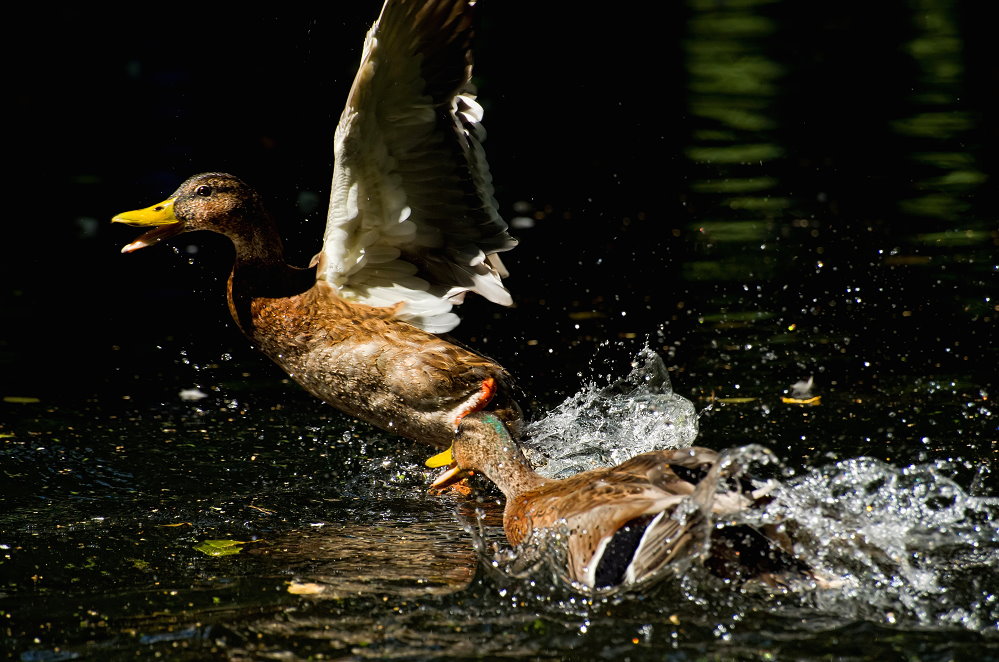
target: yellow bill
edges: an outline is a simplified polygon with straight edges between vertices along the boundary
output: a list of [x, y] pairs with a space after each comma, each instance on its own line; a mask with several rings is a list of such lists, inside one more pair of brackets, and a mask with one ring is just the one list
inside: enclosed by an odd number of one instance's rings
[[155, 205], [142, 209], [125, 212], [112, 217], [112, 223], [121, 223], [138, 227], [152, 227], [156, 228], [143, 234], [135, 240], [122, 248], [121, 253], [128, 253], [155, 244], [164, 239], [177, 235], [184, 231], [184, 223], [177, 219], [174, 212], [174, 205], [175, 199], [171, 198]]
[[453, 446], [446, 450], [429, 458], [425, 461], [425, 465], [429, 468], [437, 468], [446, 466], [452, 464], [454, 461], [452, 450]]

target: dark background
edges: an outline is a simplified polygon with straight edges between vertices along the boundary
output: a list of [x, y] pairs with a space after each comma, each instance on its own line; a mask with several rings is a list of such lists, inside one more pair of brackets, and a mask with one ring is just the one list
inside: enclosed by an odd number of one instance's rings
[[[424, 580], [469, 581], [474, 562], [467, 532], [452, 523], [453, 500], [426, 496], [425, 449], [373, 431], [307, 395], [247, 343], [229, 318], [223, 290], [233, 251], [224, 238], [202, 232], [130, 255], [118, 253], [139, 231], [109, 224], [113, 214], [158, 202], [196, 171], [229, 170], [258, 187], [277, 218], [293, 261], [303, 265], [321, 247], [335, 127], [377, 0], [321, 5], [147, 4], [127, 8], [31, 3], [5, 8], [5, 157], [0, 257], [0, 647], [26, 659], [240, 656], [506, 657], [675, 659], [966, 659], [996, 644], [991, 500], [996, 493], [996, 333], [998, 60], [990, 4], [973, 0], [694, 0], [648, 3], [481, 1], [476, 76], [489, 134], [486, 146], [503, 217], [531, 216], [535, 226], [514, 230], [522, 245], [505, 256], [516, 306], [508, 310], [469, 297], [456, 336], [501, 361], [521, 382], [524, 402], [543, 414], [588, 382], [621, 378], [646, 343], [665, 359], [674, 387], [700, 411], [698, 444], [719, 448], [763, 443], [781, 459], [782, 480], [823, 477], [794, 508], [801, 521], [819, 516], [817, 552], [864, 584], [819, 599], [782, 593], [762, 602], [726, 586], [687, 586], [612, 603], [551, 602], [522, 586], [498, 591], [491, 572], [455, 594], [423, 595]], [[222, 539], [261, 540], [260, 551], [206, 558], [196, 545]], [[286, 591], [289, 577], [328, 584], [337, 598], [315, 601]], [[813, 377], [816, 406], [782, 400], [791, 383]], [[605, 431], [610, 417], [581, 405], [569, 409], [584, 426]], [[196, 385], [210, 396], [194, 403], [177, 396]]]
[[[133, 370], [129, 388], [155, 388], [156, 365], [176, 361], [156, 354], [156, 347], [180, 348], [209, 359], [225, 351], [245, 352], [239, 360], [257, 361], [229, 320], [223, 293], [232, 250], [221, 237], [202, 235], [124, 257], [117, 252], [137, 231], [108, 224], [113, 213], [158, 202], [193, 172], [228, 170], [259, 187], [279, 221], [293, 261], [303, 265], [320, 248], [331, 169], [333, 130], [359, 57], [362, 40], [380, 2], [332, 2], [322, 8], [271, 7], [261, 12], [230, 4], [172, 5], [158, 13], [87, 6], [19, 6], [7, 24], [20, 43], [8, 59], [7, 175], [0, 275], [0, 385], [4, 394], [67, 398], [100, 391]], [[720, 213], [692, 184], [706, 173], [737, 178], [744, 174], [684, 157], [699, 122], [693, 115], [684, 47], [698, 2], [587, 6], [577, 3], [494, 2], [482, 2], [475, 73], [489, 135], [486, 146], [503, 215], [509, 219], [523, 200], [538, 219], [533, 229], [514, 230], [522, 245], [505, 257], [517, 308], [504, 312], [480, 301], [468, 304], [457, 336], [506, 363], [536, 394], [571, 394], [603, 340], [623, 341], [626, 355], [649, 337], [656, 349], [691, 341], [704, 315], [683, 301], [733, 301], [732, 288], [761, 279], [749, 273], [743, 283], [709, 284], [684, 278], [683, 264], [706, 257], [695, 236], [697, 223]], [[921, 4], [896, 2], [774, 3], [761, 9], [779, 28], [756, 47], [786, 65], [771, 100], [782, 122], [760, 139], [786, 144], [783, 156], [767, 165], [796, 206], [766, 220], [791, 227], [794, 218], [822, 219], [822, 238], [783, 233], [782, 274], [753, 296], [781, 319], [800, 316], [819, 296], [861, 283], [873, 284], [864, 313], [823, 310], [823, 331], [867, 338], [873, 354], [907, 347], [912, 365], [944, 359], [935, 327], [946, 325], [989, 359], [961, 364], [983, 375], [995, 354], [988, 339], [995, 316], [968, 320], [959, 296], [967, 283], [941, 282], [936, 273], [875, 280], [870, 254], [935, 223], [898, 215], [896, 202], [920, 175], [904, 160], [912, 149], [891, 129], [893, 121], [908, 114], [919, 75], [907, 47], [921, 18]], [[958, 145], [988, 177], [994, 170], [997, 77], [991, 31], [978, 2], [943, 3], [957, 22], [961, 44], [960, 104], [976, 123]], [[994, 179], [973, 190], [973, 225], [998, 216]], [[669, 356], [677, 373], [692, 372], [711, 347], [707, 340]], [[801, 259], [818, 247], [841, 265], [819, 276]], [[900, 329], [896, 300], [927, 313]], [[995, 286], [982, 277], [974, 284], [975, 297]], [[711, 253], [722, 264], [733, 256]], [[691, 373], [687, 391], [701, 379]]]

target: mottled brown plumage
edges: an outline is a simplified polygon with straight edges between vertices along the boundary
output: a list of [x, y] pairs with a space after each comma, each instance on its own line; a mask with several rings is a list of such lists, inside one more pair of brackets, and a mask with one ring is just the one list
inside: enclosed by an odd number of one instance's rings
[[236, 248], [236, 259], [228, 287], [230, 311], [243, 333], [311, 393], [355, 416], [390, 431], [436, 447], [449, 445], [459, 418], [488, 404], [515, 432], [521, 415], [508, 390], [509, 376], [499, 365], [436, 334], [451, 330], [459, 321], [451, 309], [472, 291], [502, 305], [513, 303], [500, 278], [507, 275], [497, 254], [516, 245], [498, 211], [482, 146], [481, 110], [471, 82], [474, 0], [387, 0], [366, 38], [360, 64], [334, 136], [334, 167], [326, 234], [317, 269], [299, 269], [285, 264], [281, 240], [257, 193], [235, 176], [219, 173], [200, 174], [186, 181], [169, 200], [150, 208], [121, 214], [114, 221], [156, 228], [122, 249], [126, 253], [186, 231], [207, 230], [229, 236]]
[[236, 177], [221, 173], [205, 173], [188, 179], [164, 204], [115, 217], [122, 222], [142, 224], [142, 213], [169, 214], [170, 221], [158, 218], [158, 227], [124, 248], [128, 252], [181, 232], [207, 230], [228, 236], [236, 248], [234, 268], [228, 282], [229, 311], [246, 336], [309, 392], [348, 413], [384, 429], [421, 442], [441, 447], [451, 444], [458, 417], [477, 407], [483, 382], [492, 378], [497, 390], [488, 407], [517, 431], [521, 413], [509, 394], [509, 376], [501, 365], [396, 318], [394, 309], [374, 307], [342, 300], [325, 281], [316, 281], [312, 269], [300, 269], [285, 264], [282, 243], [270, 216], [264, 209], [257, 192]]
[[[518, 546], [538, 530], [563, 529], [567, 532], [568, 578], [590, 588], [642, 582], [671, 564], [701, 556], [705, 547], [697, 544], [711, 538], [711, 517], [728, 515], [752, 506], [761, 495], [742, 485], [730, 490], [717, 489], [738, 468], [720, 459], [717, 452], [703, 447], [647, 452], [612, 468], [590, 470], [562, 480], [547, 479], [534, 472], [501, 423], [486, 412], [465, 417], [452, 449], [453, 469], [434, 484], [442, 487], [469, 470], [483, 473], [502, 490], [507, 499], [504, 511], [504, 530], [511, 545]], [[744, 526], [740, 536], [722, 536], [724, 543], [716, 548], [725, 558], [714, 560], [714, 546], [706, 562], [708, 568], [726, 576], [746, 578], [784, 569], [798, 569], [786, 555], [757, 530]], [[752, 549], [758, 568], [744, 567], [738, 564], [739, 553]]]

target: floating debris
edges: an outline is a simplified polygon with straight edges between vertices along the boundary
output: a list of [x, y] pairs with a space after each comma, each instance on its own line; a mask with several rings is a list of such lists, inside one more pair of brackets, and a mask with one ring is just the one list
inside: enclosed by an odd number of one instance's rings
[[180, 399], [184, 401], [199, 401], [210, 396], [197, 388], [191, 388], [189, 389], [184, 389], [179, 392]]
[[241, 552], [244, 545], [260, 542], [259, 540], [251, 541], [225, 540], [205, 540], [194, 546], [194, 549], [209, 556], [224, 556], [237, 554]]

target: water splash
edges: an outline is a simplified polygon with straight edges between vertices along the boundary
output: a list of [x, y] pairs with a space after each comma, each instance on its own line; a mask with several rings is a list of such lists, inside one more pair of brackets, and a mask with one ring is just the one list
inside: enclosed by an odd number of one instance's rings
[[810, 599], [824, 610], [893, 624], [907, 620], [923, 625], [956, 625], [980, 632], [999, 631], [999, 498], [971, 495], [950, 477], [957, 471], [955, 463], [943, 461], [899, 467], [863, 456], [813, 470], [782, 485], [761, 518], [781, 524], [794, 540], [794, 554], [822, 574], [836, 579], [836, 588], [816, 592]]
[[[743, 446], [725, 453], [751, 476], [772, 480], [772, 500], [765, 508], [749, 510], [711, 526], [739, 524], [773, 528], [789, 538], [794, 557], [810, 567], [814, 574], [790, 579], [779, 587], [719, 580], [696, 562], [662, 571], [655, 586], [589, 592], [569, 582], [565, 568], [565, 531], [545, 531], [515, 550], [506, 545], [501, 531], [472, 516], [465, 522], [485, 562], [488, 576], [514, 599], [546, 604], [560, 610], [638, 596], [643, 602], [658, 601], [683, 609], [676, 601], [707, 614], [734, 614], [737, 621], [752, 613], [868, 621], [892, 627], [959, 628], [990, 636], [999, 632], [999, 497], [985, 493], [980, 474], [965, 488], [954, 479], [972, 467], [955, 460], [900, 466], [865, 457], [841, 461], [794, 476], [770, 451], [758, 446]], [[663, 362], [649, 349], [637, 356], [632, 374], [606, 387], [587, 386], [526, 430], [526, 453], [542, 474], [560, 478], [600, 466], [612, 465], [651, 449], [690, 446], [698, 431], [693, 404], [672, 392]]]
[[[719, 527], [745, 523], [758, 528], [771, 527], [789, 538], [794, 557], [809, 566], [810, 574], [787, 573], [777, 585], [757, 580], [742, 582], [720, 579], [689, 557], [638, 586], [590, 590], [571, 582], [566, 571], [565, 530], [542, 530], [516, 549], [506, 545], [499, 530], [483, 525], [491, 516], [483, 511], [464, 519], [490, 580], [508, 600], [581, 616], [601, 605], [637, 600], [645, 605], [661, 603], [664, 609], [699, 614], [701, 619], [732, 619], [734, 624], [754, 614], [792, 618], [862, 620], [898, 628], [959, 628], [990, 636], [999, 632], [999, 498], [973, 496], [958, 486], [946, 473], [952, 468], [943, 463], [897, 467], [868, 458], [857, 458], [810, 471], [807, 475], [776, 484], [770, 505], [718, 521], [698, 551], [706, 555]], [[772, 471], [779, 466], [771, 453], [757, 445], [732, 449], [726, 454], [753, 473]]]
[[557, 407], [543, 418], [526, 426], [522, 446], [525, 454], [539, 473], [547, 477], [562, 478], [590, 469], [616, 465], [640, 453], [658, 449], [690, 447], [697, 435], [697, 412], [690, 401], [673, 392], [666, 367], [660, 356], [646, 346], [632, 363], [633, 371], [625, 377], [603, 388], [591, 383]]

